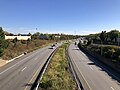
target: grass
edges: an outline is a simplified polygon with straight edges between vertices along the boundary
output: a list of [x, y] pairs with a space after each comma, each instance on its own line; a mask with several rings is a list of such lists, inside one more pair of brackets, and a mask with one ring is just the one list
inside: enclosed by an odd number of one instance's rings
[[48, 67], [48, 68], [41, 81], [40, 84], [39, 90], [76, 90], [76, 86], [75, 82], [72, 77], [68, 67], [68, 63], [66, 58], [65, 51], [67, 47], [68, 44], [65, 44], [60, 47], [59, 48], [53, 58], [51, 62]]

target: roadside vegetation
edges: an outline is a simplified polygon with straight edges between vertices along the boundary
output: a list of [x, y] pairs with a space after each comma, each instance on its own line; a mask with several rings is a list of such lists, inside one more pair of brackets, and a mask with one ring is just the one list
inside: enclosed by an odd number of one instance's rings
[[120, 62], [120, 45], [119, 47], [120, 40], [119, 35], [120, 37], [120, 32], [117, 30], [111, 30], [110, 32], [102, 31], [101, 33], [97, 34], [91, 34], [87, 36], [86, 37], [88, 41], [87, 43], [82, 43], [82, 46], [87, 49], [100, 55], [103, 57], [110, 59], [112, 59], [113, 62]]
[[9, 41], [9, 44], [7, 48], [3, 50], [5, 51], [4, 52], [2, 56], [2, 59], [7, 60], [11, 59], [19, 55], [24, 53], [28, 53], [35, 50], [40, 48], [44, 46], [54, 42], [53, 40], [32, 40], [34, 41], [29, 41], [29, 43], [26, 41], [18, 41], [14, 43], [14, 42]]
[[118, 45], [119, 47], [120, 38], [120, 34], [119, 30], [114, 29], [116, 30], [112, 30], [108, 32], [104, 31], [103, 31], [100, 33], [92, 34], [84, 36], [87, 40], [92, 41], [92, 43], [97, 44], [110, 45]]
[[2, 29], [2, 27], [0, 27], [0, 58], [4, 53], [3, 54], [4, 50], [5, 49], [8, 47], [8, 43], [5, 39], [4, 33]]
[[60, 47], [58, 49], [56, 53], [52, 59], [42, 79], [40, 83], [40, 85], [39, 90], [76, 90], [76, 84], [74, 80], [73, 79], [68, 67], [68, 63], [65, 55], [66, 49], [68, 45], [69, 44], [65, 44]]
[[110, 59], [112, 59], [113, 62], [120, 62], [120, 48], [118, 46], [108, 45], [91, 45], [87, 47], [87, 49], [100, 55], [103, 57]]

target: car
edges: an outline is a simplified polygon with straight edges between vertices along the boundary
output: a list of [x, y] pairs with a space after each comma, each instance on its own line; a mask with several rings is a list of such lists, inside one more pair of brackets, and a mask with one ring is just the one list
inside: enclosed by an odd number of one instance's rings
[[75, 46], [77, 44], [75, 41]]
[[54, 44], [53, 43], [49, 49], [54, 49], [56, 45]]
[[53, 44], [52, 47], [55, 47], [57, 45]]
[[52, 46], [48, 49], [54, 49], [56, 47]]
[[51, 47], [51, 49], [54, 49], [56, 47]]
[[28, 54], [26, 53], [28, 52], [24, 52], [24, 55]]

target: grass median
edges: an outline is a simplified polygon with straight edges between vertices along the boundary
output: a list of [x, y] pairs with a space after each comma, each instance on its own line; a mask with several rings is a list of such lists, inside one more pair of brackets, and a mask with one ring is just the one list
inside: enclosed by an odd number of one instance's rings
[[68, 63], [66, 58], [65, 51], [68, 45], [69, 44], [63, 44], [65, 45], [60, 46], [57, 51], [56, 53], [52, 59], [51, 63], [49, 65], [46, 72], [43, 77], [40, 83], [40, 85], [39, 90], [76, 90], [76, 84], [74, 80], [75, 79], [73, 79], [68, 67]]

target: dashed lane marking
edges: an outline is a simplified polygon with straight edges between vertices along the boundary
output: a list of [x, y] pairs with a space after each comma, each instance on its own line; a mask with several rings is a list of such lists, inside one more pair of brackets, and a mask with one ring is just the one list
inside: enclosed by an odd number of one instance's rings
[[91, 70], [93, 70], [92, 66], [89, 66]]
[[25, 67], [20, 71], [24, 71], [27, 67]]
[[111, 88], [112, 90], [116, 90], [112, 87]]

